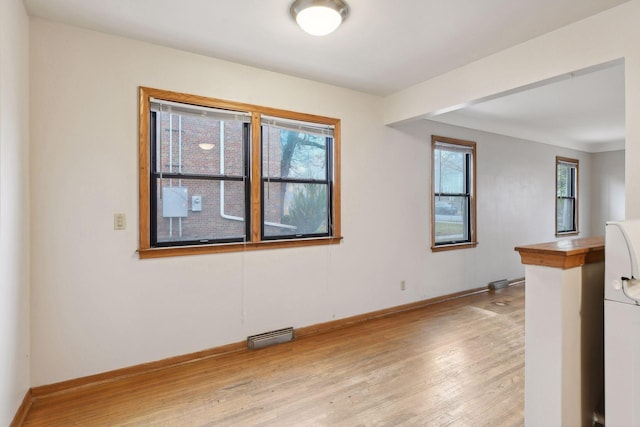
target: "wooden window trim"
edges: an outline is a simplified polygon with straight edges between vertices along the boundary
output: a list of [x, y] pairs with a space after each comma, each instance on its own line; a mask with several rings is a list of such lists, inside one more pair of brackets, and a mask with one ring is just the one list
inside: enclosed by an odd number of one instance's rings
[[[436, 135], [432, 135], [431, 140], [431, 215], [431, 252], [438, 252], [473, 248], [478, 245], [477, 232], [477, 211], [476, 188], [476, 163], [477, 151], [475, 142]], [[434, 153], [437, 142], [441, 142], [469, 147], [472, 149], [471, 168], [471, 179], [469, 203], [470, 203], [470, 241], [450, 244], [440, 244], [436, 245], [435, 236], [435, 164]]]
[[[554, 212], [555, 234], [556, 237], [563, 237], [576, 236], [580, 234], [579, 223], [579, 160], [560, 156], [556, 156], [555, 169], [555, 208]], [[561, 163], [567, 163], [574, 164], [576, 171], [575, 194], [574, 198], [575, 202], [575, 214], [574, 218], [575, 224], [575, 231], [561, 232], [558, 231], [557, 211], [558, 211], [558, 198], [557, 194], [558, 186], [558, 165]]]
[[[239, 252], [243, 251], [339, 244], [342, 239], [341, 235], [340, 144], [340, 119], [296, 112], [267, 107], [145, 87], [139, 87], [139, 247], [138, 251], [140, 259], [214, 253]], [[247, 112], [252, 116], [250, 148], [251, 167], [250, 171], [251, 183], [251, 205], [250, 209], [251, 227], [249, 241], [240, 243], [164, 247], [151, 247], [150, 240], [150, 210], [150, 164], [149, 115], [151, 98], [167, 100], [189, 104]], [[333, 228], [332, 236], [326, 237], [261, 241], [261, 197], [260, 118], [261, 114], [314, 123], [334, 125], [333, 148], [333, 202], [332, 206]]]

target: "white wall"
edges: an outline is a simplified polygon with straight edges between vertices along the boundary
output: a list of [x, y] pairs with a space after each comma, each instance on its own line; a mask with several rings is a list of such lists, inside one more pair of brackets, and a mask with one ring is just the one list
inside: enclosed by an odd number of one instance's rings
[[[32, 250], [32, 385], [36, 386], [241, 341], [248, 335], [286, 326], [300, 327], [486, 285], [490, 280], [523, 277], [523, 269], [512, 246], [553, 238], [553, 213], [536, 215], [519, 225], [511, 221], [505, 231], [499, 220], [513, 212], [494, 209], [492, 198], [511, 209], [506, 192], [481, 199], [480, 246], [474, 249], [433, 254], [429, 248], [429, 137], [421, 128], [399, 130], [383, 126], [380, 98], [175, 50], [34, 19], [31, 26]], [[342, 118], [342, 245], [144, 260], [137, 258], [137, 87], [141, 85]], [[515, 182], [508, 172], [484, 176], [479, 191], [481, 198], [499, 184], [506, 191], [516, 190], [542, 197], [542, 184], [523, 179]], [[478, 147], [484, 163], [494, 151], [509, 164], [507, 152], [519, 157], [521, 152], [501, 138], [497, 144], [491, 140]], [[113, 213], [126, 212], [129, 224], [126, 231], [113, 231]], [[548, 156], [528, 147], [542, 165]], [[499, 176], [509, 180], [496, 185], [489, 181]], [[400, 280], [406, 280], [407, 291], [400, 291]], [[552, 180], [555, 165], [552, 161], [549, 171]], [[553, 186], [547, 190], [552, 201]]]
[[[555, 188], [556, 156], [578, 159], [580, 164], [579, 207], [579, 237], [591, 236], [591, 220], [590, 203], [592, 190], [591, 169], [592, 154], [583, 152], [514, 138], [427, 120], [419, 120], [413, 122], [395, 125], [397, 129], [411, 135], [429, 147], [431, 134], [476, 141], [477, 183], [477, 223], [479, 244], [477, 249], [468, 251], [468, 259], [475, 268], [475, 273], [480, 281], [488, 282], [495, 279], [525, 277], [518, 253], [514, 251], [514, 246], [558, 240], [555, 236]], [[424, 182], [427, 187], [430, 182], [430, 170]], [[501, 271], [504, 277], [487, 276]], [[429, 160], [424, 158], [425, 167], [430, 168]], [[454, 252], [452, 256], [461, 257], [462, 252]], [[441, 254], [433, 254], [432, 258], [438, 258]]]
[[594, 235], [604, 235], [605, 221], [616, 220], [624, 220], [625, 216], [625, 150], [597, 153], [592, 155], [591, 180], [591, 187], [593, 196], [591, 202], [591, 233]]
[[9, 425], [30, 385], [29, 364], [29, 207], [28, 199], [29, 185], [28, 164], [29, 160], [28, 97], [28, 85], [29, 65], [28, 59], [29, 39], [29, 22], [21, 0], [8, 0], [0, 2], [0, 90], [0, 425]]
[[[416, 293], [398, 291], [400, 279], [417, 282], [420, 276], [416, 260], [407, 261], [396, 249], [407, 246], [408, 252], [417, 254], [426, 247], [422, 241], [398, 242], [398, 238], [413, 234], [400, 226], [404, 221], [387, 201], [371, 197], [370, 187], [400, 189], [415, 171], [403, 169], [390, 179], [380, 174], [387, 166], [386, 159], [395, 158], [398, 164], [413, 157], [416, 146], [396, 145], [389, 137], [392, 131], [382, 126], [378, 98], [312, 82], [161, 47], [36, 20], [32, 21], [32, 207], [32, 323], [32, 385], [41, 385], [244, 340], [247, 335], [287, 326], [303, 326], [416, 300]], [[342, 118], [343, 245], [145, 260], [137, 259], [137, 87], [141, 85]], [[125, 231], [113, 231], [113, 213], [126, 212], [129, 226]], [[453, 292], [472, 284], [459, 282]]]
[[621, 58], [625, 60], [626, 155], [626, 218], [640, 218], [640, 203], [632, 202], [640, 198], [640, 168], [632, 167], [634, 159], [640, 158], [640, 123], [636, 119], [640, 114], [640, 27], [640, 0], [632, 0], [619, 6], [477, 61], [387, 97], [384, 102], [384, 121], [389, 124], [413, 119], [430, 113], [518, 88], [574, 71]]

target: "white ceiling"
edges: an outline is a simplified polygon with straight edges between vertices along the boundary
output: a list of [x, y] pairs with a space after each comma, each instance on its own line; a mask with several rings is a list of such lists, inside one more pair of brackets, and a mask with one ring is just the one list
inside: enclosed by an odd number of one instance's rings
[[[30, 15], [99, 31], [150, 42], [295, 76], [328, 83], [376, 95], [387, 95], [520, 43], [623, 3], [628, 0], [411, 0], [393, 1], [371, 0], [348, 0], [351, 15], [337, 31], [326, 37], [312, 37], [299, 29], [289, 14], [290, 0], [23, 0]], [[458, 111], [458, 115], [466, 119], [499, 114], [500, 104], [487, 104], [486, 110]], [[524, 101], [520, 100], [520, 109], [526, 114]], [[453, 113], [446, 120], [457, 120]]]
[[559, 77], [549, 82], [542, 82], [532, 88], [525, 88], [512, 94], [499, 95], [492, 99], [472, 104], [452, 111], [431, 115], [427, 119], [548, 144], [567, 147], [589, 152], [597, 152], [624, 149], [625, 128], [624, 64], [621, 60], [610, 64]]

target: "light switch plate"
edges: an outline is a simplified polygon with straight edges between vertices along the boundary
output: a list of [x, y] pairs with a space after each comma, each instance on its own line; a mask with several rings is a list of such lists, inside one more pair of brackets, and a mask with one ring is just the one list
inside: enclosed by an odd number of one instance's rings
[[115, 213], [114, 216], [114, 230], [125, 230], [126, 228], [126, 215], [123, 213]]

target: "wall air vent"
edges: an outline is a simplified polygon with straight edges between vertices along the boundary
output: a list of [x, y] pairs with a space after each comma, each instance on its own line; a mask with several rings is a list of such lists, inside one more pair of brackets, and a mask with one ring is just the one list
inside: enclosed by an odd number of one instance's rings
[[286, 328], [272, 331], [247, 337], [247, 345], [249, 349], [257, 349], [265, 347], [290, 341], [294, 340], [294, 331], [293, 327]]

